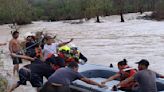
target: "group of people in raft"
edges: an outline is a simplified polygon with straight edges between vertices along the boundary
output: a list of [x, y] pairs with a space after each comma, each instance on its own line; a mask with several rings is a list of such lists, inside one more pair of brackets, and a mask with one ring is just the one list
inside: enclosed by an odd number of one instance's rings
[[[54, 37], [53, 37], [49, 35], [40, 36], [41, 38], [36, 39], [35, 35], [31, 35], [27, 36], [25, 45], [26, 47], [24, 51], [26, 52], [22, 51], [20, 44], [19, 40], [18, 42], [19, 32], [15, 31], [11, 33], [13, 38], [12, 38], [9, 43], [9, 48], [13, 62], [14, 65], [13, 74], [15, 74], [15, 70], [19, 75], [19, 80], [17, 83], [13, 84], [11, 88], [7, 92], [11, 92], [15, 89], [21, 85], [26, 85], [27, 80], [28, 81], [30, 82], [32, 86], [36, 88], [37, 92], [71, 92], [69, 86], [73, 81], [78, 79], [92, 85], [95, 85], [101, 88], [103, 87], [107, 87], [105, 84], [110, 81], [114, 80], [115, 79], [120, 79], [120, 83], [114, 86], [112, 89], [113, 90], [119, 89], [128, 92], [157, 92], [156, 78], [164, 78], [164, 76], [161, 75], [148, 69], [149, 64], [149, 60], [143, 59], [138, 62], [137, 61], [138, 66], [138, 70], [130, 67], [127, 63], [126, 59], [121, 60], [123, 61], [118, 62], [118, 66], [119, 72], [109, 78], [105, 80], [100, 83], [94, 81], [84, 76], [78, 72], [78, 65], [79, 63], [84, 64], [87, 62], [87, 58], [79, 51], [77, 47], [69, 47], [67, 44], [73, 41], [73, 39], [71, 39], [67, 42], [60, 42], [58, 43], [54, 41]], [[22, 63], [22, 59], [25, 59], [27, 61], [31, 61], [31, 63], [26, 65], [19, 69], [19, 64]], [[47, 78], [47, 82], [43, 84], [43, 77]], [[0, 44], [1, 45], [7, 45], [5, 44]], [[82, 60], [80, 63], [80, 59]]]

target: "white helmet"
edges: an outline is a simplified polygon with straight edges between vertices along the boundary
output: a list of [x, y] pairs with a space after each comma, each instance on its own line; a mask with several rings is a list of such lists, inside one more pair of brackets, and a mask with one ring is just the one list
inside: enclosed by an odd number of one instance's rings
[[25, 39], [26, 38], [29, 36], [35, 36], [35, 34], [31, 32], [26, 32], [24, 35]]
[[75, 44], [71, 43], [70, 44], [70, 48], [73, 50], [78, 50], [78, 48]]

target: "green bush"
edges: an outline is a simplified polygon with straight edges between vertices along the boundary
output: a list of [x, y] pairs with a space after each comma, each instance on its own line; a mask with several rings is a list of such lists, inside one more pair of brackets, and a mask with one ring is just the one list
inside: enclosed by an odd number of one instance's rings
[[164, 18], [164, 1], [162, 0], [161, 0], [156, 4], [154, 12], [152, 16], [153, 18], [159, 20], [163, 20]]
[[[36, 20], [34, 21], [41, 20], [48, 20], [54, 21], [63, 20], [82, 19], [82, 18], [89, 19], [93, 17], [104, 16], [106, 16], [114, 14], [120, 14], [120, 12], [125, 13], [133, 12], [137, 12], [152, 11], [155, 7], [157, 13], [163, 13], [160, 11], [164, 8], [161, 8], [164, 6], [163, 3], [157, 3], [161, 5], [156, 5], [156, 9], [155, 5], [159, 0], [0, 0], [0, 24], [7, 23], [11, 23], [15, 22], [18, 24], [24, 24], [31, 23], [32, 20]], [[162, 14], [157, 15], [158, 16]]]
[[0, 75], [0, 92], [7, 92], [7, 87], [8, 83], [7, 79], [3, 77]]
[[0, 0], [0, 23], [16, 23], [22, 25], [20, 24], [24, 24], [31, 23], [31, 19], [32, 15], [31, 7], [27, 0]]

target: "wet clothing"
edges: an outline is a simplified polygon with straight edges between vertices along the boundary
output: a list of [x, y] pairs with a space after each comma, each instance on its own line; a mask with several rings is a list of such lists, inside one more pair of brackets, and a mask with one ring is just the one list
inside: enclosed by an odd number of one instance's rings
[[124, 69], [119, 72], [119, 73], [121, 76], [120, 77], [121, 81], [125, 80], [125, 79], [130, 77], [134, 75], [137, 71], [135, 69], [128, 67]]
[[19, 71], [19, 79], [18, 84], [21, 85], [26, 85], [26, 82], [29, 81], [30, 81], [31, 85], [34, 87], [41, 87], [43, 84], [43, 79], [36, 74], [31, 73], [31, 71], [27, 69], [21, 68]]
[[48, 55], [51, 54], [57, 54], [58, 44], [57, 43], [53, 43], [50, 45], [45, 44], [44, 47], [43, 51], [44, 59], [47, 59]]
[[31, 73], [37, 74], [38, 75], [42, 78], [44, 75], [48, 80], [49, 75], [50, 77], [52, 73], [53, 75], [54, 71], [51, 67], [51, 66], [45, 63], [41, 62], [42, 63], [35, 64], [31, 64], [29, 68], [31, 71]]
[[[130, 66], [124, 66], [127, 67], [119, 72], [120, 76], [120, 81], [122, 81], [136, 74], [137, 71], [135, 69], [128, 67]], [[121, 89], [127, 90], [131, 90], [136, 83], [136, 81], [131, 81], [126, 84], [122, 85], [121, 84]]]
[[[43, 57], [43, 55], [41, 47], [33, 41], [34, 42], [27, 42], [26, 45], [27, 50], [26, 51], [26, 55], [32, 57]], [[30, 48], [29, 49], [29, 47], [30, 47]]]
[[139, 88], [137, 92], [158, 92], [157, 89], [156, 81], [156, 77], [157, 77], [161, 76], [159, 75], [154, 72], [150, 70], [149, 70], [145, 69], [147, 70], [142, 70], [136, 73], [134, 77], [134, 78], [139, 84]]
[[[14, 66], [16, 64], [21, 64], [22, 63], [22, 59], [17, 57], [12, 57], [13, 62]], [[19, 53], [18, 53], [18, 55], [23, 55]]]
[[[35, 49], [36, 45], [35, 44], [34, 46], [35, 42], [27, 42], [26, 45], [26, 49], [27, 47], [26, 51], [26, 55], [30, 56], [31, 57], [35, 57], [36, 53], [35, 54]], [[30, 47], [30, 48], [29, 49], [29, 47]]]
[[64, 86], [69, 86], [74, 80], [83, 78], [85, 76], [83, 76], [79, 73], [74, 71], [70, 68], [66, 67], [68, 68], [61, 68], [55, 71], [57, 72], [53, 73], [54, 74], [50, 76], [48, 80], [48, 83], [53, 83], [62, 84]]
[[19, 70], [19, 76], [20, 80], [18, 82], [19, 85], [26, 85], [26, 81], [30, 81], [30, 83], [31, 83], [33, 87], [39, 87], [43, 86], [43, 76], [44, 76], [48, 79], [49, 76], [54, 73], [54, 71], [51, 67], [51, 66], [47, 64], [37, 60], [35, 60], [35, 62], [31, 64], [29, 64], [25, 66]]
[[15, 64], [19, 64], [22, 63], [22, 59], [21, 58], [13, 57], [12, 60], [13, 58], [13, 62], [14, 66]]
[[[57, 72], [53, 73], [54, 74], [50, 76], [47, 83], [46, 83], [40, 91], [41, 92], [71, 92], [69, 86], [72, 82], [73, 81], [77, 79], [80, 79], [84, 77], [79, 73], [74, 71], [70, 68], [66, 67], [68, 68], [61, 68], [55, 71]], [[52, 85], [52, 83], [56, 84], [57, 85]]]

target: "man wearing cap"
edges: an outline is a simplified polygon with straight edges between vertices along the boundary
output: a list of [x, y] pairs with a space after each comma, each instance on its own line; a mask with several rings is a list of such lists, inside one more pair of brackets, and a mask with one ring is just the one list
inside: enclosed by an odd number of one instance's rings
[[157, 91], [156, 78], [164, 78], [164, 76], [158, 74], [148, 69], [149, 63], [147, 60], [143, 59], [141, 61], [137, 62], [138, 66], [138, 68], [139, 72], [138, 72], [133, 76], [119, 83], [117, 86], [118, 87], [121, 85], [133, 80], [136, 80], [139, 84], [139, 89], [138, 87], [137, 92], [159, 92]]
[[15, 89], [21, 85], [26, 85], [26, 82], [29, 81], [30, 81], [30, 82], [33, 88], [34, 86], [38, 92], [39, 90], [39, 88], [43, 86], [43, 76], [47, 78], [47, 80], [49, 76], [55, 72], [56, 71], [52, 68], [54, 67], [56, 62], [55, 61], [53, 62], [54, 61], [49, 62], [47, 61], [43, 62], [39, 59], [35, 57], [36, 58], [28, 57], [30, 56], [21, 55], [17, 55], [13, 53], [11, 55], [12, 57], [16, 57], [27, 60], [33, 62], [34, 62], [34, 63], [23, 66], [19, 71], [19, 81], [17, 83], [13, 84], [11, 88], [8, 92], [12, 92]]
[[45, 60], [50, 56], [48, 55], [53, 54], [57, 56], [57, 50], [58, 48], [67, 44], [73, 41], [73, 39], [69, 39], [71, 40], [67, 42], [57, 43], [54, 42], [53, 37], [49, 36], [47, 36], [45, 37], [46, 43], [44, 46], [43, 51], [44, 58]]

